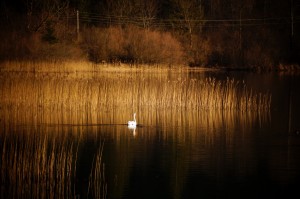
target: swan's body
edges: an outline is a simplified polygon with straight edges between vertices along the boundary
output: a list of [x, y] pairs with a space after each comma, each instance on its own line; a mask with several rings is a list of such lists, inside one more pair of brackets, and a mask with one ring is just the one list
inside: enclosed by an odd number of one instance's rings
[[134, 115], [134, 120], [132, 121], [128, 121], [128, 127], [132, 127], [130, 128], [134, 127], [134, 129], [137, 125], [136, 118], [136, 113], [134, 113], [133, 117]]

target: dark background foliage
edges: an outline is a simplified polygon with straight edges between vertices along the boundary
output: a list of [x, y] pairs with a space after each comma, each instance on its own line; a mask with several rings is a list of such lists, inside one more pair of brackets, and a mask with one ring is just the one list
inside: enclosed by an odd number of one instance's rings
[[[92, 61], [148, 63], [166, 63], [170, 64], [183, 63], [193, 66], [217, 66], [239, 68], [259, 68], [270, 69], [275, 68], [279, 65], [288, 65], [299, 64], [300, 55], [299, 51], [300, 37], [299, 39], [300, 0], [221, 0], [83, 0], [1, 0], [0, 11], [0, 33], [2, 40], [0, 47], [0, 59], [77, 59], [87, 58]], [[80, 35], [77, 35], [77, 10], [79, 14]]]

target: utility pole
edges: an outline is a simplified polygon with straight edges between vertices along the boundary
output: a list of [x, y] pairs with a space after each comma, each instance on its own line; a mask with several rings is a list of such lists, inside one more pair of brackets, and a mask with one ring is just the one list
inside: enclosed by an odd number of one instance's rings
[[291, 35], [293, 38], [294, 32], [294, 13], [293, 4], [293, 0], [291, 0], [291, 9], [290, 7], [291, 11]]
[[[294, 28], [294, 24], [293, 26], [294, 19], [293, 4], [293, 0], [291, 0], [291, 5], [290, 9], [291, 15], [291, 36], [290, 40], [291, 44], [290, 43], [291, 52], [291, 56], [290, 61], [293, 62], [294, 62], [294, 49], [293, 44]], [[291, 123], [292, 109], [292, 85], [293, 79], [290, 79], [289, 92], [289, 105], [288, 128], [288, 133], [291, 133], [291, 127], [292, 121]], [[292, 78], [291, 76], [290, 78]]]
[[240, 8], [239, 17], [239, 48], [240, 52], [242, 49], [242, 19], [241, 15], [242, 11]]
[[292, 64], [295, 60], [294, 49], [295, 51], [294, 46], [294, 7], [293, 3], [294, 4], [293, 0], [291, 0], [290, 3], [290, 15], [291, 19], [290, 20], [291, 25], [290, 29], [291, 27], [290, 40], [290, 62], [292, 62]]
[[243, 48], [243, 44], [242, 29], [242, 9], [243, 9], [241, 6], [239, 13], [239, 53], [238, 64], [240, 65], [239, 67], [243, 66], [244, 64]]
[[78, 9], [76, 13], [77, 19], [77, 41], [79, 41], [79, 13]]

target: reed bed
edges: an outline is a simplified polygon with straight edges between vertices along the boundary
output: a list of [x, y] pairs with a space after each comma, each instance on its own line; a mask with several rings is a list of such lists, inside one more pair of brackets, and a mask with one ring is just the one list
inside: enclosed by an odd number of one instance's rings
[[[97, 77], [85, 78], [87, 77], [70, 78], [66, 77], [46, 76], [49, 74], [29, 75], [20, 74], [13, 77], [9, 77], [1, 78], [0, 102], [2, 110], [17, 110], [12, 112], [16, 114], [23, 110], [23, 112], [29, 111], [32, 115], [26, 115], [23, 120], [35, 121], [38, 123], [44, 123], [46, 119], [54, 123], [68, 123], [72, 124], [77, 123], [96, 123], [102, 118], [105, 112], [118, 108], [125, 108], [133, 110], [138, 110], [142, 108], [146, 108], [158, 110], [168, 109], [193, 110], [197, 110], [201, 111], [206, 110], [231, 110], [245, 112], [250, 111], [269, 112], [271, 104], [271, 95], [268, 93], [257, 93], [247, 88], [244, 82], [239, 82], [229, 78], [224, 81], [219, 81], [213, 78], [198, 79], [181, 76], [178, 78], [170, 78], [165, 74], [151, 74], [146, 75], [142, 72], [134, 73], [102, 73]], [[15, 121], [14, 119], [21, 119], [18, 115], [9, 114], [4, 117]], [[53, 116], [50, 120], [47, 118]], [[57, 115], [59, 114], [59, 122]]]
[[[208, 132], [206, 136], [208, 143], [212, 143], [215, 136], [211, 127], [232, 129], [237, 125], [237, 121], [245, 123], [245, 128], [262, 123], [269, 120], [271, 105], [271, 95], [267, 93], [258, 93], [246, 87], [246, 83], [227, 78], [224, 82], [211, 78], [191, 78], [188, 73], [180, 71], [163, 71], [159, 70], [151, 71], [135, 70], [131, 71], [127, 70], [120, 72], [108, 70], [93, 75], [79, 74], [74, 76], [46, 73], [10, 73], [6, 76], [0, 77], [0, 102], [1, 108], [0, 115], [4, 124], [11, 125], [19, 124], [42, 125], [46, 124], [55, 125], [59, 124], [68, 125], [90, 125], [100, 131], [109, 131], [107, 124], [125, 124], [132, 116], [132, 112], [137, 112], [139, 124], [165, 128], [174, 127], [173, 132], [178, 132], [178, 128], [194, 128], [206, 128]], [[175, 136], [166, 133], [163, 138], [168, 140], [168, 136]], [[118, 136], [122, 133], [118, 126]], [[180, 140], [185, 141], [183, 136]]]

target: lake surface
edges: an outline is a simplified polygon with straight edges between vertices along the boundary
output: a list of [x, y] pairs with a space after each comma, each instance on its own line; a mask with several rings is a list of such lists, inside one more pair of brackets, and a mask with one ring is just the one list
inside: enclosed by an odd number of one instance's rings
[[[272, 97], [271, 108], [267, 110], [234, 110], [202, 109], [155, 105], [139, 106], [135, 101], [142, 100], [142, 97], [131, 99], [131, 106], [115, 106], [114, 102], [122, 103], [122, 96], [118, 99], [108, 96], [102, 109], [98, 109], [89, 99], [94, 99], [93, 91], [98, 89], [91, 85], [102, 83], [105, 74], [74, 77], [67, 74], [57, 77], [57, 74], [47, 74], [1, 73], [1, 131], [0, 136], [1, 168], [1, 198], [175, 198], [250, 198], [291, 197], [296, 194], [300, 183], [300, 80], [299, 76], [273, 73], [262, 74], [238, 72], [197, 72], [193, 71], [183, 72], [170, 71], [166, 73], [139, 72], [135, 73], [127, 72], [125, 76], [143, 77], [144, 86], [158, 87], [165, 82], [181, 79], [197, 79], [213, 78], [222, 82], [229, 78], [244, 83], [255, 93], [264, 93], [269, 92]], [[126, 127], [127, 120], [133, 120], [133, 112], [137, 113], [138, 126], [134, 129]], [[64, 98], [63, 95], [70, 96], [73, 88], [86, 93], [87, 99], [79, 95], [73, 98]], [[123, 79], [122, 75], [113, 80], [114, 84]], [[46, 90], [55, 90], [56, 94], [47, 94]], [[99, 94], [97, 104], [105, 100]], [[109, 89], [112, 82], [107, 81], [105, 86]], [[63, 101], [57, 105], [54, 101]], [[111, 92], [121, 92], [117, 89]]]

